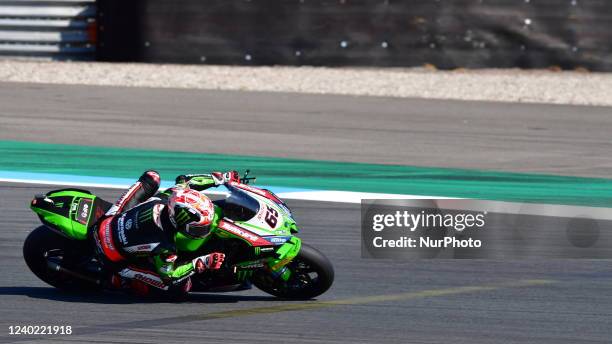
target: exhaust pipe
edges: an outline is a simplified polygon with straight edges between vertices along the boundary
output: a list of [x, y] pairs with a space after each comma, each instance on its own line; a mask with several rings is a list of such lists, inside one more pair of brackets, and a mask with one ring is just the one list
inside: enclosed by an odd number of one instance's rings
[[47, 267], [52, 270], [55, 271], [60, 272], [65, 274], [97, 285], [101, 285], [101, 281], [98, 279], [93, 278], [89, 276], [84, 275], [65, 268], [60, 265], [56, 263], [51, 261], [47, 261]]

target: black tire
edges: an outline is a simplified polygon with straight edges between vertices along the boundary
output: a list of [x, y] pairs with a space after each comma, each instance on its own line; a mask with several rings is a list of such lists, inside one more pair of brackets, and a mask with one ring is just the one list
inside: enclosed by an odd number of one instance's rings
[[[324, 256], [321, 252], [310, 246], [302, 244], [299, 254], [287, 267], [292, 270], [292, 275], [287, 283], [279, 278], [275, 279], [267, 272], [263, 271], [256, 273], [253, 277], [252, 281], [255, 286], [265, 292], [278, 297], [290, 299], [310, 299], [319, 296], [328, 290], [334, 282], [334, 270], [332, 265], [328, 258]], [[311, 274], [317, 275], [313, 278]]]
[[52, 250], [60, 250], [65, 253], [74, 252], [74, 246], [81, 243], [64, 237], [45, 226], [40, 226], [35, 229], [29, 234], [24, 243], [23, 250], [23, 255], [27, 265], [30, 269], [39, 279], [56, 288], [74, 291], [74, 290], [85, 291], [96, 289], [96, 286], [80, 279], [76, 279], [61, 273], [51, 270], [47, 265], [47, 260], [46, 253]]

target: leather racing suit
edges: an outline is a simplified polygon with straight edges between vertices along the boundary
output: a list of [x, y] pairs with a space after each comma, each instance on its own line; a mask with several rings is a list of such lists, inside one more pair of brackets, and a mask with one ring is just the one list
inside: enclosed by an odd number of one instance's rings
[[[135, 184], [131, 186], [107, 212], [100, 222], [93, 236], [103, 262], [119, 275], [114, 274], [111, 279], [111, 284], [118, 288], [126, 287], [127, 282], [137, 293], [148, 294], [150, 286], [166, 291], [171, 289], [186, 292], [191, 288], [190, 276], [206, 269], [219, 269], [225, 255], [216, 253], [183, 262], [177, 255], [175, 239], [178, 232], [175, 224], [171, 221], [166, 199], [154, 196], [160, 187], [160, 177], [156, 171], [146, 171]], [[238, 177], [236, 172], [225, 173], [214, 172], [210, 174], [182, 175], [176, 178], [176, 187], [187, 187], [200, 191]], [[216, 215], [210, 229], [218, 222], [219, 210], [215, 205]]]

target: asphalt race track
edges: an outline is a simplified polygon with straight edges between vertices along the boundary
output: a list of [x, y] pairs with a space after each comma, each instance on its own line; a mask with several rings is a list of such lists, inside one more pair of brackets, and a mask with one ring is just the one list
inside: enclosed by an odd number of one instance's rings
[[88, 145], [160, 149], [166, 150], [302, 158], [308, 159], [512, 171], [600, 177], [609, 178], [612, 170], [610, 154], [610, 130], [612, 123], [609, 107], [570, 106], [430, 100], [253, 92], [216, 91], [4, 83], [0, 83], [0, 139]]
[[[257, 290], [236, 293], [195, 295], [189, 302], [173, 303], [140, 300], [126, 296], [108, 295], [70, 295], [51, 288], [40, 281], [28, 270], [22, 258], [21, 247], [26, 234], [40, 223], [27, 206], [31, 196], [55, 188], [18, 184], [0, 184], [2, 217], [0, 231], [2, 328], [1, 342], [53, 342], [58, 341], [124, 343], [222, 343], [248, 341], [254, 343], [285, 342], [364, 343], [386, 342], [393, 343], [608, 343], [612, 335], [610, 324], [612, 317], [612, 269], [608, 261], [581, 261], [577, 260], [496, 262], [471, 260], [455, 261], [425, 260], [402, 262], [360, 259], [359, 209], [356, 205], [295, 201], [289, 203], [303, 229], [302, 238], [324, 252], [335, 263], [336, 281], [331, 290], [316, 301], [294, 302], [280, 301]], [[73, 325], [74, 335], [51, 337], [8, 336], [8, 325]], [[120, 190], [93, 190], [103, 198], [112, 199], [119, 196]]]
[[[200, 294], [183, 303], [148, 301], [113, 294], [69, 295], [43, 284], [27, 269], [20, 250], [27, 233], [40, 223], [27, 206], [32, 196], [57, 187], [0, 183], [0, 342], [41, 343], [72, 341], [78, 343], [290, 343], [552, 343], [610, 343], [612, 332], [612, 262], [580, 260], [526, 261], [454, 260], [393, 261], [360, 259], [359, 205], [288, 200], [302, 229], [301, 238], [324, 252], [334, 263], [337, 279], [331, 290], [315, 301], [283, 302], [256, 290], [224, 294]], [[434, 166], [482, 168], [608, 177], [612, 164], [609, 139], [612, 122], [609, 108], [370, 98], [280, 94], [16, 84], [0, 83], [0, 139], [163, 149]], [[74, 334], [67, 336], [9, 336], [10, 325], [72, 325]], [[118, 198], [121, 190], [91, 190], [109, 201]], [[196, 138], [209, 137], [200, 145], [185, 145], [185, 138]]]

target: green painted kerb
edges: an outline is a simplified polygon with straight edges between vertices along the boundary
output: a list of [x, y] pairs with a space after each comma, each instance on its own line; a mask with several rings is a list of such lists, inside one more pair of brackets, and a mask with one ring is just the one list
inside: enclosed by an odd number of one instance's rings
[[612, 179], [570, 177], [486, 171], [338, 162], [195, 153], [68, 145], [7, 141], [0, 141], [0, 170], [113, 177], [137, 178], [144, 169], [157, 169], [165, 180], [172, 180], [177, 174], [236, 169], [241, 171], [248, 168], [257, 176], [259, 184], [325, 190], [337, 190], [386, 193], [442, 196], [524, 202], [612, 207]]

